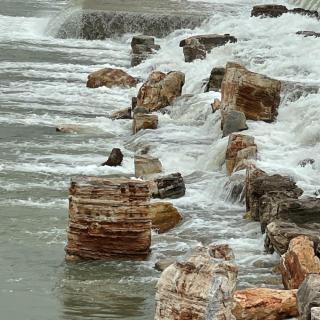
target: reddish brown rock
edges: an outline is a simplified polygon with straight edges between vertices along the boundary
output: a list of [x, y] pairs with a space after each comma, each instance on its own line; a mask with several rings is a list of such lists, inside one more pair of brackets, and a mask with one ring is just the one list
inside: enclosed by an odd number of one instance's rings
[[137, 106], [146, 108], [150, 111], [155, 111], [168, 106], [178, 97], [181, 96], [182, 90], [185, 80], [185, 75], [181, 72], [172, 72], [166, 73], [155, 71], [149, 77], [147, 81], [143, 85], [140, 89], [137, 98]]
[[151, 54], [155, 53], [156, 51], [160, 49], [160, 46], [155, 44], [155, 38], [150, 36], [140, 35], [138, 36], [134, 36], [132, 39], [131, 43], [132, 53], [131, 66], [133, 67], [138, 65], [148, 58]]
[[226, 113], [232, 110], [240, 111], [244, 113], [247, 120], [260, 120], [268, 122], [274, 121], [277, 115], [277, 110], [280, 103], [280, 98], [281, 82], [257, 73], [251, 72], [239, 64], [229, 62], [226, 67], [226, 71], [222, 85], [222, 111]]
[[178, 225], [182, 220], [182, 216], [179, 212], [171, 203], [165, 202], [157, 202], [155, 203], [151, 203], [150, 208], [150, 213], [152, 224], [152, 228], [156, 230], [159, 233], [163, 233], [168, 231], [172, 229]]
[[96, 88], [104, 86], [109, 87], [117, 86], [122, 87], [134, 87], [136, 86], [138, 82], [135, 78], [131, 76], [121, 69], [105, 68], [92, 73], [88, 76], [87, 87], [90, 88]]
[[158, 128], [158, 116], [153, 114], [144, 114], [138, 113], [134, 115], [133, 126], [133, 133], [135, 134], [141, 130], [152, 129], [154, 129], [153, 130]]
[[151, 239], [151, 221], [149, 205], [150, 195], [149, 186], [147, 182], [125, 179], [112, 179], [93, 177], [80, 177], [72, 180], [70, 189], [69, 208], [69, 219], [68, 242], [66, 248], [67, 260], [101, 260], [114, 259], [139, 260], [147, 258], [150, 251]]
[[308, 274], [313, 273], [320, 273], [320, 259], [315, 255], [314, 244], [308, 237], [304, 236], [300, 236], [291, 240], [289, 246], [288, 250], [281, 258], [280, 264], [280, 268], [282, 275], [283, 284], [286, 289], [298, 289]]
[[103, 163], [102, 166], [120, 166], [122, 163], [123, 159], [123, 155], [120, 149], [118, 148], [114, 148], [111, 152], [106, 162]]
[[235, 302], [235, 306], [233, 310], [233, 313], [237, 320], [275, 320], [286, 319], [298, 316], [296, 290], [279, 290], [264, 288], [252, 288], [250, 289], [240, 290], [235, 292], [234, 298]]
[[227, 261], [222, 258], [221, 252], [216, 245], [214, 250], [206, 247], [199, 247], [195, 249], [191, 255], [185, 262], [172, 264], [164, 270], [157, 285], [156, 302], [156, 309], [155, 320], [199, 320], [208, 319], [212, 320], [233, 319], [231, 312], [233, 303], [233, 295], [236, 286], [237, 268], [233, 261]]
[[185, 56], [185, 62], [193, 62], [193, 61], [198, 59], [203, 60], [206, 58], [206, 49], [204, 45], [200, 43], [197, 39], [194, 38], [187, 42], [187, 43], [183, 48], [184, 58]]
[[[252, 159], [256, 157], [257, 148], [253, 137], [251, 136], [239, 134], [231, 134], [229, 137], [228, 147], [226, 153], [226, 166], [228, 175], [231, 175], [233, 173], [234, 169], [239, 163], [241, 161], [245, 159]], [[246, 151], [243, 151], [248, 148], [251, 148]]]

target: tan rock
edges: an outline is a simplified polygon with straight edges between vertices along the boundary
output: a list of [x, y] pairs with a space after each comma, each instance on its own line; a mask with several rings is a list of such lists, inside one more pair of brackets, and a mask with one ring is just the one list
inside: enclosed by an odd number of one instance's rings
[[139, 81], [121, 69], [105, 68], [92, 73], [88, 76], [87, 87], [90, 88], [96, 88], [104, 86], [109, 87], [117, 86], [122, 87], [135, 87]]
[[152, 129], [157, 129], [158, 125], [158, 117], [157, 115], [149, 114], [140, 114], [140, 113], [134, 115], [133, 126], [133, 133], [135, 134], [141, 130]]
[[280, 103], [280, 98], [281, 82], [256, 73], [251, 72], [239, 64], [229, 62], [226, 67], [226, 71], [222, 85], [222, 109], [226, 112], [234, 110], [243, 112], [248, 120], [260, 120], [270, 122], [274, 121], [277, 115], [277, 110]]
[[227, 261], [221, 258], [221, 252], [216, 245], [213, 251], [210, 247], [197, 247], [186, 261], [181, 263], [177, 262], [171, 265], [164, 270], [157, 285], [156, 302], [156, 309], [155, 320], [198, 320], [209, 319], [211, 320], [234, 319], [231, 312], [233, 304], [233, 294], [236, 286], [237, 268], [235, 264], [231, 261]]
[[220, 100], [216, 98], [215, 100], [214, 98], [214, 101], [211, 105], [213, 113], [214, 113], [218, 110], [220, 110], [221, 106], [221, 102]]
[[291, 240], [289, 246], [288, 251], [281, 257], [280, 268], [282, 275], [283, 284], [286, 289], [298, 289], [308, 274], [313, 273], [320, 273], [320, 260], [315, 254], [314, 246], [314, 242], [310, 240], [307, 236], [302, 235]]
[[148, 155], [136, 155], [134, 159], [135, 169], [135, 176], [138, 177], [145, 177], [145, 176], [162, 172], [162, 164], [158, 158], [155, 158]]
[[279, 290], [264, 288], [252, 288], [250, 289], [240, 290], [235, 292], [234, 298], [235, 302], [235, 306], [233, 312], [237, 320], [274, 320], [287, 319], [298, 315], [297, 304], [296, 290]]
[[158, 231], [158, 233], [163, 233], [177, 226], [182, 220], [182, 216], [179, 212], [171, 203], [163, 202], [158, 202], [154, 203], [151, 203], [150, 208], [151, 214], [150, 212], [152, 223], [152, 228]]
[[155, 111], [170, 105], [177, 97], [181, 96], [182, 90], [185, 80], [185, 75], [181, 72], [172, 72], [166, 73], [156, 71], [150, 74], [148, 79], [143, 85], [140, 89], [137, 98], [137, 106], [146, 108], [151, 111]]
[[[228, 175], [231, 175], [233, 173], [234, 169], [240, 161], [246, 159], [255, 158], [254, 153], [256, 152], [257, 148], [254, 141], [254, 138], [251, 136], [239, 134], [230, 134], [228, 145], [226, 153], [226, 166]], [[238, 155], [239, 152], [239, 157]]]

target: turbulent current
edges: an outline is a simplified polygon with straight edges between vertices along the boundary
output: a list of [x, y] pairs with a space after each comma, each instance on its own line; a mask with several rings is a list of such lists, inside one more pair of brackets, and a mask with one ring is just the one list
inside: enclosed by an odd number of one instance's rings
[[[286, 14], [276, 19], [250, 18], [251, 7], [258, 1], [246, 0], [213, 0], [188, 2], [183, 11], [201, 10], [209, 17], [194, 30], [186, 29], [175, 31], [157, 41], [162, 49], [145, 63], [130, 69], [130, 41], [133, 34], [126, 34], [105, 40], [61, 39], [54, 33], [68, 14], [80, 9], [66, 0], [0, 0], [0, 244], [0, 319], [20, 320], [95, 319], [153, 320], [155, 283], [161, 274], [152, 268], [156, 260], [166, 257], [180, 257], [198, 243], [228, 242], [234, 250], [240, 269], [238, 287], [256, 286], [279, 286], [280, 278], [271, 272], [279, 257], [264, 254], [263, 241], [259, 224], [242, 219], [246, 209], [242, 202], [230, 196], [230, 191], [237, 181], [228, 182], [224, 161], [227, 138], [221, 138], [219, 113], [212, 114], [210, 105], [220, 94], [216, 92], [203, 93], [203, 80], [209, 77], [211, 69], [216, 66], [223, 66], [229, 61], [239, 62], [251, 70], [291, 83], [283, 93], [277, 121], [272, 124], [249, 121], [249, 134], [256, 138], [259, 153], [258, 166], [265, 170], [292, 176], [307, 195], [319, 194], [320, 162], [320, 93], [294, 92], [294, 83], [299, 82], [303, 86], [319, 87], [320, 75], [320, 39], [300, 37], [294, 33], [301, 30], [320, 31], [319, 21], [306, 16]], [[134, 149], [149, 144], [152, 155], [161, 159], [166, 173], [182, 172], [187, 185], [187, 196], [172, 202], [184, 214], [184, 222], [177, 228], [163, 235], [154, 234], [150, 259], [141, 263], [122, 262], [66, 264], [64, 260], [68, 211], [68, 189], [70, 178], [75, 175], [133, 174]], [[171, 112], [159, 116], [159, 129], [154, 131], [147, 130], [131, 136], [131, 123], [126, 120], [112, 121], [107, 116], [113, 111], [128, 107], [137, 89], [102, 88], [91, 90], [86, 88], [85, 83], [88, 74], [103, 67], [119, 67], [144, 80], [152, 70], [170, 71], [179, 70], [187, 74], [183, 93], [193, 95], [169, 108]], [[238, 43], [214, 49], [205, 60], [186, 64], [178, 41], [192, 34], [229, 33], [238, 38]], [[100, 167], [113, 147], [120, 147], [126, 156], [121, 168]], [[55, 126], [66, 124], [78, 125], [81, 129], [80, 134], [60, 134], [55, 132]], [[180, 1], [162, 1], [162, 11], [185, 5]], [[300, 167], [297, 162], [306, 158], [315, 158], [315, 164]], [[120, 2], [106, 1], [111, 8]], [[134, 8], [143, 14], [144, 6]]]

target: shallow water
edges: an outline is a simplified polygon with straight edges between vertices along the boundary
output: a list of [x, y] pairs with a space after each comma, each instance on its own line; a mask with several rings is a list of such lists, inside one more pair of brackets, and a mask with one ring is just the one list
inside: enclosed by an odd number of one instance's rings
[[[264, 254], [259, 225], [242, 219], [245, 208], [241, 203], [231, 203], [223, 161], [227, 138], [221, 139], [219, 115], [210, 113], [210, 104], [219, 93], [202, 93], [202, 80], [208, 77], [213, 66], [223, 66], [228, 61], [238, 61], [252, 70], [283, 80], [298, 81], [307, 84], [320, 85], [319, 39], [296, 37], [295, 32], [301, 30], [320, 31], [318, 21], [307, 17], [285, 15], [277, 19], [248, 18], [253, 1], [206, 1], [205, 5], [225, 10], [212, 10], [210, 20], [194, 31], [181, 30], [157, 41], [162, 47], [159, 53], [138, 67], [130, 68], [130, 35], [102, 41], [87, 41], [79, 39], [57, 39], [48, 31], [54, 23], [59, 11], [67, 7], [73, 9], [67, 1], [13, 0], [0, 0], [0, 213], [1, 217], [0, 238], [0, 301], [1, 319], [72, 319], [100, 319], [153, 320], [154, 287], [160, 274], [152, 268], [157, 259], [169, 256], [180, 257], [198, 243], [227, 242], [233, 247], [240, 268], [239, 287], [260, 285], [277, 286], [280, 278], [270, 272], [278, 257]], [[184, 215], [184, 222], [177, 228], [163, 235], [154, 234], [150, 259], [143, 263], [114, 262], [110, 263], [83, 263], [71, 266], [64, 262], [67, 219], [67, 193], [70, 177], [81, 174], [104, 175], [117, 173], [132, 174], [134, 151], [146, 145], [150, 145], [152, 155], [159, 157], [167, 173], [179, 171], [185, 176], [187, 187], [186, 197], [172, 201]], [[284, 93], [277, 123], [270, 124], [249, 122], [249, 134], [256, 136], [259, 152], [258, 166], [271, 172], [277, 172], [292, 175], [309, 195], [319, 189], [320, 151], [319, 94], [303, 95], [298, 101], [291, 101], [289, 93]], [[165, 71], [180, 70], [186, 73], [185, 94], [198, 94], [191, 99], [177, 101], [170, 114], [160, 115], [159, 130], [142, 132], [131, 137], [131, 123], [124, 121], [113, 122], [106, 117], [111, 112], [128, 106], [137, 89], [100, 88], [92, 91], [84, 86], [88, 73], [106, 66], [126, 68], [131, 74], [144, 78], [154, 69]], [[238, 43], [215, 49], [205, 60], [188, 64], [184, 63], [179, 41], [190, 34], [209, 33], [231, 33], [239, 39]], [[99, 167], [113, 147], [121, 147], [125, 155], [124, 165], [120, 168]], [[55, 133], [55, 127], [62, 124], [78, 124], [82, 129], [81, 133], [67, 135]], [[298, 162], [308, 156], [317, 160], [313, 166], [299, 167]]]

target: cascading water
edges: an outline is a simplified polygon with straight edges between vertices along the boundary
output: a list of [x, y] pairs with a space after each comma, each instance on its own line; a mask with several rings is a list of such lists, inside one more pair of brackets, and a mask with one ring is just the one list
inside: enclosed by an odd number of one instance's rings
[[[215, 92], [203, 93], [202, 83], [210, 74], [212, 67], [225, 65], [227, 61], [237, 61], [254, 71], [292, 83], [299, 82], [301, 86], [313, 87], [311, 91], [284, 91], [277, 121], [273, 124], [250, 122], [248, 134], [255, 136], [259, 151], [258, 166], [266, 171], [292, 175], [308, 195], [316, 194], [319, 189], [320, 166], [319, 85], [320, 74], [319, 39], [297, 36], [296, 31], [309, 30], [320, 32], [318, 20], [304, 16], [287, 14], [275, 19], [250, 18], [251, 6], [262, 1], [230, 0], [207, 0], [204, 7], [210, 18], [195, 29], [177, 30], [156, 42], [162, 46], [158, 53], [137, 67], [130, 68], [130, 34], [107, 40], [60, 39], [53, 36], [52, 30], [58, 30], [68, 15], [74, 13], [74, 7], [66, 7], [66, 1], [45, 1], [35, 0], [25, 1], [19, 14], [19, 0], [0, 0], [0, 86], [2, 94], [0, 98], [0, 209], [1, 215], [0, 246], [0, 309], [2, 319], [66, 319], [70, 320], [97, 319], [153, 320], [154, 286], [160, 274], [153, 269], [154, 261], [164, 257], [180, 257], [197, 243], [228, 242], [235, 251], [237, 262], [240, 266], [239, 287], [261, 285], [278, 287], [280, 278], [272, 273], [272, 266], [277, 263], [279, 257], [264, 254], [259, 224], [243, 220], [244, 207], [241, 201], [241, 187], [236, 179], [230, 183], [225, 172], [224, 161], [227, 138], [221, 138], [219, 115], [211, 113], [211, 102], [221, 94]], [[187, 195], [172, 202], [184, 214], [184, 222], [177, 228], [165, 234], [154, 234], [151, 259], [143, 263], [129, 263], [125, 262], [65, 264], [63, 251], [66, 239], [67, 213], [67, 193], [70, 177], [76, 175], [132, 174], [134, 151], [149, 144], [151, 154], [160, 158], [167, 173], [180, 171], [186, 179]], [[125, 120], [112, 121], [106, 117], [111, 112], [128, 106], [137, 89], [100, 88], [92, 91], [84, 86], [88, 73], [107, 66], [129, 69], [130, 74], [146, 79], [150, 71], [157, 69], [162, 71], [181, 70], [187, 75], [183, 94], [190, 94], [189, 99], [178, 100], [168, 113], [159, 115], [159, 129], [131, 135], [131, 123]], [[214, 49], [205, 60], [186, 64], [178, 42], [191, 34], [230, 33], [238, 38], [238, 42]], [[121, 147], [126, 158], [121, 168], [109, 168], [99, 166], [113, 147]], [[62, 124], [79, 125], [80, 134], [61, 135], [55, 132], [55, 127]], [[45, 16], [56, 15], [57, 8], [63, 12], [57, 25]], [[300, 167], [297, 162], [306, 158], [314, 158], [315, 164]], [[232, 189], [238, 189], [238, 199], [230, 197]], [[188, 1], [189, 6], [200, 5], [199, 1]], [[39, 2], [47, 10], [36, 11]]]

